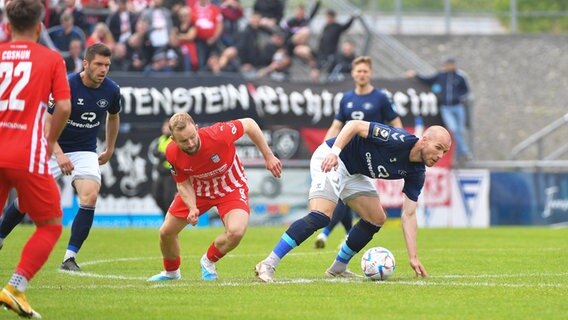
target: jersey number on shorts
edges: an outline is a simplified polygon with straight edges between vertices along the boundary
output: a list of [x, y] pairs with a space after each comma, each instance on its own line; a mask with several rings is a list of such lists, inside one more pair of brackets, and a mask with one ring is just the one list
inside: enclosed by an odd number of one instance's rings
[[10, 93], [9, 100], [0, 100], [0, 111], [11, 110], [20, 111], [24, 110], [25, 105], [25, 101], [17, 98], [19, 94], [27, 85], [30, 79], [32, 63], [27, 61], [17, 63], [14, 67], [14, 62], [0, 62], [0, 77], [2, 77], [2, 81], [0, 83], [0, 97], [4, 96], [5, 91], [11, 86], [14, 77], [19, 77], [19, 79], [13, 86]]

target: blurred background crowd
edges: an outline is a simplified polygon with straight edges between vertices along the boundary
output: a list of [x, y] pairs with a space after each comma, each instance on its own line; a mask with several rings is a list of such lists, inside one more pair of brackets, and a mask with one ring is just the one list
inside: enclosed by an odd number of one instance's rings
[[[349, 28], [360, 12], [353, 12], [350, 17], [341, 23], [336, 22], [336, 13], [333, 9], [320, 10], [321, 1], [312, 1], [309, 8], [299, 5], [289, 11], [294, 15], [285, 17], [285, 0], [255, 0], [252, 8], [244, 9], [239, 0], [52, 0], [46, 2], [45, 30], [42, 41], [58, 50], [66, 58], [68, 73], [80, 71], [83, 51], [90, 44], [101, 42], [109, 46], [113, 53], [111, 71], [140, 72], [146, 74], [181, 72], [239, 72], [247, 78], [269, 77], [276, 80], [289, 79], [292, 62], [306, 64], [312, 81], [332, 80], [350, 72], [351, 64], [356, 55], [354, 43], [348, 40], [340, 44], [341, 34]], [[309, 27], [311, 20], [318, 14], [326, 15], [324, 30], [314, 39]], [[9, 37], [3, 28], [0, 40], [7, 41]]]

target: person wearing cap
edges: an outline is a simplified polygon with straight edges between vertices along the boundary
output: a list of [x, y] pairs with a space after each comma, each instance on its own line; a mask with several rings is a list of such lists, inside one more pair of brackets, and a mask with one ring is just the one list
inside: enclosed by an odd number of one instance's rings
[[433, 75], [427, 76], [418, 74], [413, 70], [407, 70], [405, 75], [409, 78], [414, 78], [425, 84], [430, 86], [433, 93], [438, 96], [441, 116], [445, 126], [452, 134], [456, 142], [456, 157], [459, 163], [473, 160], [473, 155], [464, 137], [468, 112], [466, 109], [466, 103], [471, 96], [467, 76], [463, 71], [457, 69], [456, 59], [453, 57], [448, 57], [444, 62], [442, 70]]

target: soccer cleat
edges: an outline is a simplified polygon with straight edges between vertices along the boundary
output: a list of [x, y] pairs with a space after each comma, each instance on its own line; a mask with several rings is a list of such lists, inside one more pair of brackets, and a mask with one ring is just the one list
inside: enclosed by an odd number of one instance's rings
[[77, 263], [76, 262], [74, 257], [71, 257], [66, 260], [61, 264], [60, 269], [66, 271], [78, 272], [81, 271], [81, 270]]
[[207, 259], [206, 255], [203, 255], [200, 261], [201, 271], [202, 275], [202, 279], [206, 281], [213, 281], [218, 279], [215, 263], [212, 262], [208, 259]]
[[327, 237], [325, 234], [321, 233], [316, 237], [315, 243], [315, 245], [314, 243], [316, 249], [321, 249], [325, 248], [326, 243], [327, 239]]
[[326, 270], [325, 274], [327, 277], [344, 278], [362, 278], [362, 276], [355, 273], [354, 273], [348, 269], [338, 273], [331, 270], [331, 268], [330, 268]]
[[4, 306], [8, 309], [13, 311], [17, 313], [20, 317], [29, 318], [41, 319], [41, 315], [32, 309], [26, 298], [24, 294], [8, 283], [0, 292], [0, 305]]
[[263, 282], [269, 283], [274, 282], [274, 277], [275, 267], [272, 266], [262, 261], [256, 265], [255, 269], [256, 277]]
[[173, 272], [162, 271], [162, 272], [151, 277], [146, 280], [149, 282], [167, 281], [174, 280], [179, 280], [181, 279], [181, 275], [179, 271], [180, 270]]

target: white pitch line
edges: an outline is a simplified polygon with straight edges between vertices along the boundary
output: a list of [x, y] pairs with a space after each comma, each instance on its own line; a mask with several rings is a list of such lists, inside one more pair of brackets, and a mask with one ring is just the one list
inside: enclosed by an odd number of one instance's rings
[[[377, 281], [378, 284], [391, 285], [434, 286], [490, 287], [520, 288], [525, 287], [548, 288], [563, 288], [567, 285], [561, 284], [502, 283], [484, 282], [460, 282], [438, 281], [433, 279], [499, 279], [519, 277], [521, 278], [542, 277], [552, 277], [567, 276], [568, 273], [531, 273], [503, 274], [447, 275], [429, 276], [435, 281], [410, 281], [400, 278], [389, 281]], [[65, 286], [66, 288], [75, 289], [122, 288], [150, 288], [173, 287], [204, 286], [212, 285], [224, 287], [233, 286], [243, 286], [272, 285], [250, 280], [243, 280], [242, 282], [236, 281], [210, 283], [198, 282], [187, 282], [185, 281], [173, 283], [172, 282], [151, 284], [146, 283], [137, 285], [103, 285], [71, 286]], [[361, 283], [370, 281], [362, 279], [357, 280], [349, 279], [325, 279], [319, 278], [307, 279], [303, 278], [291, 279], [284, 278], [276, 281], [274, 285], [301, 284], [306, 284], [320, 282], [356, 282]], [[141, 277], [118, 275], [108, 275], [89, 272], [72, 272], [60, 271], [71, 276], [122, 280], [143, 281], [147, 279], [146, 277]], [[156, 259], [158, 261], [161, 257], [130, 257], [98, 260], [83, 262], [83, 266], [102, 264], [114, 262], [124, 262]], [[333, 252], [329, 250], [320, 250], [312, 252], [298, 252], [290, 253], [289, 256], [309, 256], [325, 254]], [[250, 257], [257, 257], [257, 254], [234, 254], [227, 257], [235, 258]], [[38, 288], [51, 289], [49, 288], [60, 289], [63, 286], [38, 286]], [[198, 258], [201, 256], [193, 255], [182, 257], [185, 258]], [[413, 277], [405, 277], [409, 280]]]
[[537, 284], [519, 283], [505, 284], [486, 282], [449, 282], [427, 281], [420, 280], [418, 281], [378, 281], [374, 282], [366, 280], [339, 279], [305, 278], [297, 278], [295, 279], [287, 279], [277, 280], [273, 283], [264, 283], [253, 280], [234, 281], [224, 282], [220, 281], [215, 283], [205, 282], [199, 280], [194, 282], [184, 281], [167, 282], [155, 284], [146, 283], [122, 285], [102, 285], [39, 286], [34, 286], [34, 288], [45, 289], [54, 289], [58, 290], [65, 289], [132, 289], [147, 288], [152, 289], [163, 288], [196, 287], [207, 287], [211, 286], [222, 287], [239, 287], [262, 286], [287, 285], [321, 283], [375, 283], [378, 285], [394, 285], [417, 286], [423, 287], [428, 286], [472, 287], [492, 287], [515, 288], [565, 288], [566, 286], [562, 284]]

